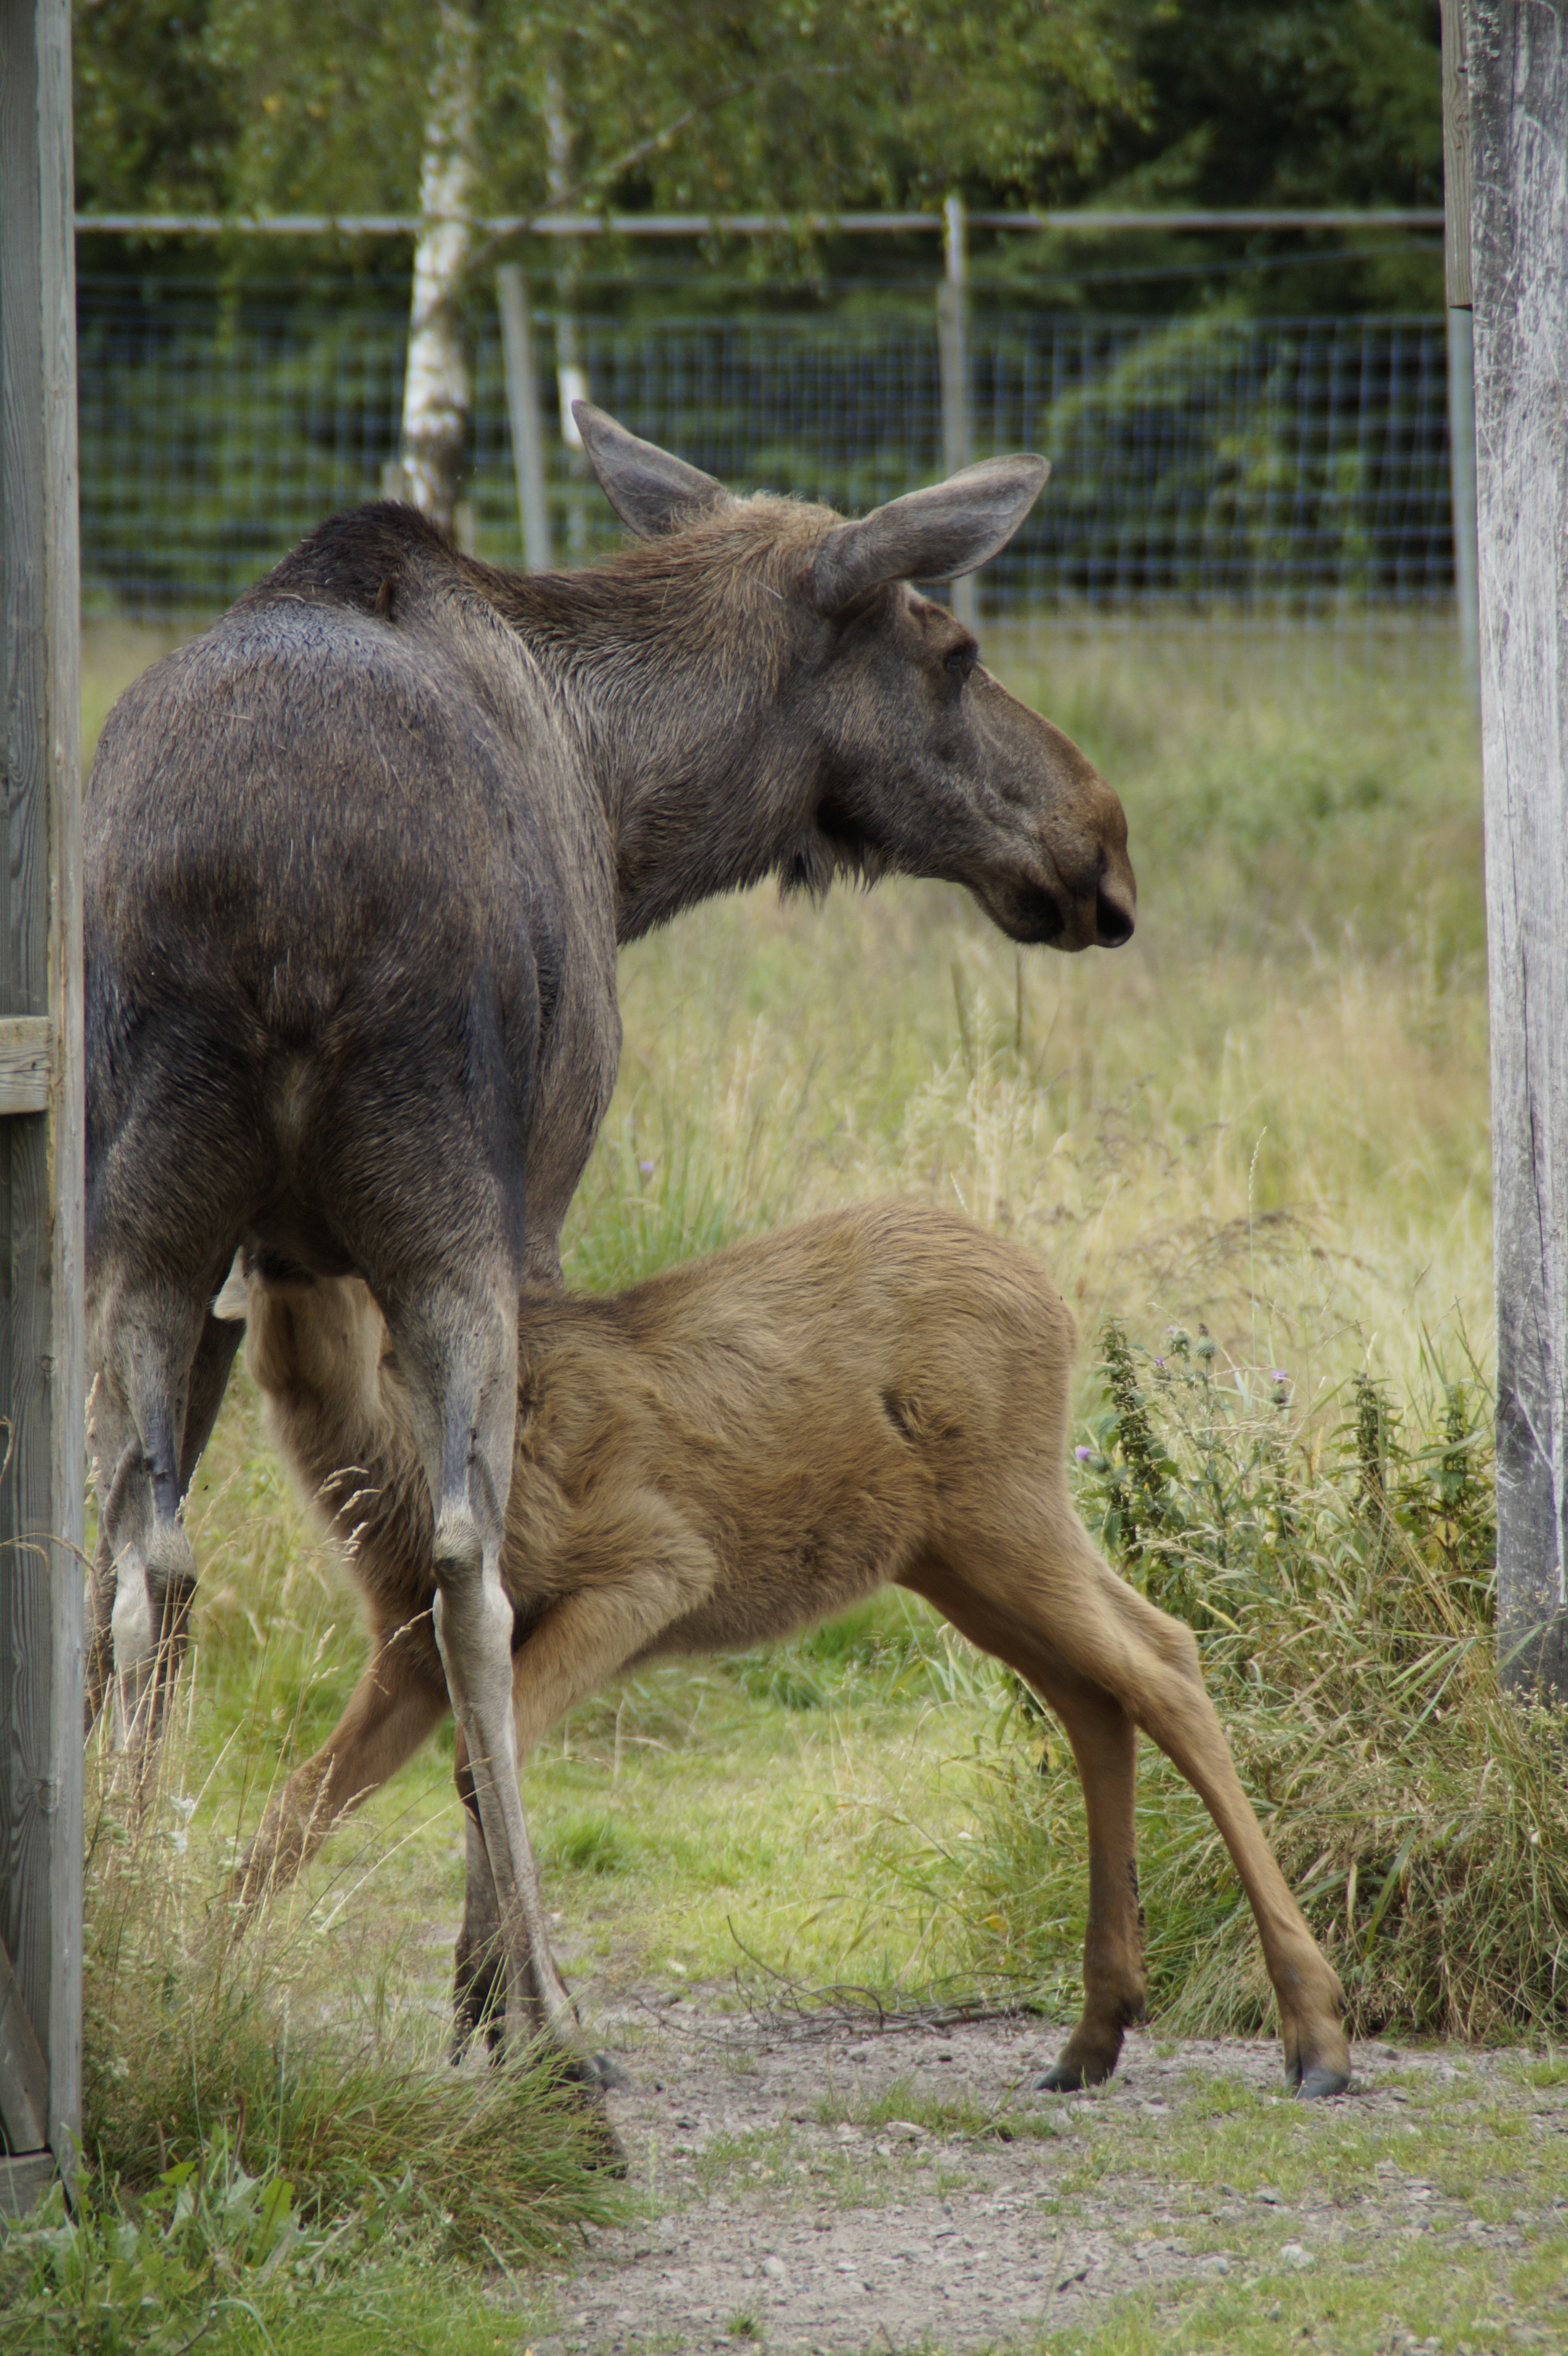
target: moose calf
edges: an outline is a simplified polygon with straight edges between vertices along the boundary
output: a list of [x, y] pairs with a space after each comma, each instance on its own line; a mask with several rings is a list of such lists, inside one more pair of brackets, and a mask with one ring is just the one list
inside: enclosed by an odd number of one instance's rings
[[[518, 1756], [603, 1680], [645, 1659], [775, 1641], [896, 1582], [925, 1597], [975, 1644], [1011, 1665], [1062, 1721], [1083, 1782], [1091, 1850], [1083, 2017], [1041, 2085], [1065, 2090], [1106, 2079], [1146, 1997], [1133, 1818], [1136, 1728], [1157, 1741], [1200, 1793], [1223, 1836], [1253, 1910], [1279, 2008], [1287, 2075], [1306, 2097], [1338, 2094], [1349, 2076], [1340, 1987], [1289, 1891], [1241, 1786], [1187, 1628], [1142, 1598], [1095, 1553], [1069, 1495], [1065, 1444], [1074, 1330], [1069, 1311], [1029, 1256], [958, 1217], [932, 1208], [887, 1204], [829, 1215], [598, 1300], [526, 1289], [520, 1303], [517, 1440], [504, 1545]], [[336, 1729], [272, 1805], [241, 1875], [249, 1896], [292, 1876], [336, 1819], [385, 1781], [442, 1720], [450, 1706], [432, 1627], [432, 1515], [405, 1387], [379, 1313], [362, 1284], [321, 1285], [254, 1268], [219, 1298], [219, 1312], [249, 1317], [247, 1356], [283, 1454], [343, 1537], [370, 1613], [373, 1655]], [[460, 2024], [480, 2019], [493, 1976], [473, 1916], [458, 1962]], [[471, 1788], [459, 1730], [459, 1787]]]

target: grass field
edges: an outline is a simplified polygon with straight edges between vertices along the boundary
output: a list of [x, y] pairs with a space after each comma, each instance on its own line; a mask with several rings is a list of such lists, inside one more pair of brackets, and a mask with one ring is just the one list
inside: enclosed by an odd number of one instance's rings
[[[1402, 1772], [1434, 1822], [1497, 1742], [1477, 1555], [1444, 1483], [1461, 1460], [1426, 1444], [1459, 1412], [1474, 1440], [1491, 1355], [1485, 982], [1474, 718], [1445, 638], [1155, 630], [997, 632], [987, 652], [1008, 682], [1070, 730], [1123, 792], [1140, 881], [1135, 942], [1117, 956], [1018, 957], [955, 889], [904, 884], [820, 907], [761, 892], [695, 912], [621, 961], [626, 1041], [618, 1093], [571, 1219], [569, 1280], [610, 1290], [662, 1265], [832, 1204], [889, 1192], [956, 1205], [1040, 1252], [1079, 1314], [1086, 1505], [1103, 1516], [1138, 1472], [1095, 1375], [1108, 1317], [1119, 1322], [1148, 1388], [1170, 1325], [1213, 1341], [1204, 1375], [1226, 1394], [1227, 1531], [1286, 1526], [1259, 1486], [1285, 1458], [1307, 1610], [1276, 1611], [1254, 1580], [1251, 1610], [1271, 1631], [1214, 1659], [1254, 1789], [1308, 1769], [1288, 1745], [1305, 1647], [1332, 1626], [1345, 1671], [1317, 1721], [1318, 1776], [1335, 1772], [1335, 1742], [1374, 1724], [1359, 1805], [1377, 1819], [1402, 1804]], [[620, 1988], [857, 1983], [886, 1992], [1026, 1985], [1065, 2004], [1074, 1974], [1083, 1847], [1065, 1784], [1051, 1795], [1050, 1842], [1029, 1832], [1046, 1731], [984, 1659], [896, 1597], [782, 1653], [638, 1676], [575, 1714], [528, 1767], [526, 1795], [569, 1972], [603, 2001]], [[261, 1440], [253, 1397], [235, 1384], [190, 1508], [201, 1582], [197, 1654], [172, 1783], [159, 1803], [161, 1969], [236, 1970], [213, 1926], [231, 1848], [275, 1778], [329, 1728], [362, 1656], [352, 1603]], [[263, 1935], [268, 1970], [243, 1981], [272, 2022], [286, 1987], [299, 2039], [421, 2068], [438, 2045], [463, 1862], [448, 1739], [339, 1833]], [[1260, 2001], [1225, 1930], [1233, 1897], [1192, 1899], [1193, 1877], [1221, 1885], [1199, 1815], [1157, 1774], [1147, 1780], [1160, 1901], [1209, 1976], [1191, 1976], [1150, 1920], [1172, 2019], [1244, 2026]], [[1416, 1763], [1383, 1740], [1403, 1704], [1356, 1651], [1377, 1594], [1403, 1580], [1431, 1670], [1445, 1755]], [[407, 2312], [431, 2318], [421, 2345], [494, 2345], [474, 2256], [448, 2234]], [[1144, 1580], [1186, 1578], [1192, 1609], [1235, 1579], [1234, 1537], [1216, 1549], [1168, 1497]], [[129, 637], [90, 641], [83, 708], [90, 736], [123, 681], [155, 649]], [[1466, 1840], [1544, 1842], [1559, 1878], [1529, 1901], [1562, 1905], [1568, 1832], [1551, 1801], [1505, 1835], [1467, 1816]], [[110, 1805], [93, 1887], [133, 1924], [100, 1984], [125, 1971], [145, 1896], [128, 1901], [113, 1852], [128, 1837]], [[1414, 2008], [1402, 2032], [1461, 2018], [1457, 1998], [1420, 1996], [1417, 1968], [1369, 1983], [1364, 2004]], [[220, 2087], [187, 2130], [209, 2161], [218, 2125], [260, 2181], [267, 2158]], [[1355, 1417], [1404, 1413], [1369, 1522]], [[1370, 1916], [1354, 1845], [1322, 1855], [1353, 1933]], [[121, 2036], [103, 2065], [153, 2082], [157, 2021]], [[336, 2346], [377, 2345], [359, 2292], [336, 2283]], [[592, 2174], [567, 2186], [535, 2238], [539, 2248], [593, 2205]], [[411, 2226], [389, 2233], [376, 2264], [407, 2284]], [[238, 2311], [203, 2344], [260, 2344]], [[1168, 2344], [1139, 2323], [1104, 2349]], [[1507, 2026], [1489, 1996], [1464, 2017]]]

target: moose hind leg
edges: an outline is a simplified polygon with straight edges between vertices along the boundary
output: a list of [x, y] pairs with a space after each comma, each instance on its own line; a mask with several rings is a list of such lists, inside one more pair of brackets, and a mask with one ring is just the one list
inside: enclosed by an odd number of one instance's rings
[[1008, 1629], [1040, 1658], [1045, 1676], [1040, 1677], [1003, 1644], [976, 1637], [1009, 1660], [1060, 1709], [1058, 1695], [1082, 1686], [1101, 1690], [1160, 1747], [1202, 1798], [1226, 1845], [1252, 1907], [1279, 2010], [1287, 2077], [1306, 2098], [1339, 2094], [1349, 2081], [1349, 2051], [1342, 2023], [1343, 1996], [1338, 1977], [1317, 1946], [1271, 1851], [1236, 1772], [1222, 1729], [1204, 1687], [1198, 1649], [1189, 1629], [1153, 1605], [1104, 1563], [1075, 1517], [1065, 1512], [1046, 1515], [1046, 1542], [1029, 1561], [1010, 1551], [982, 1566], [976, 1583], [985, 1589], [980, 1614]]
[[1135, 1794], [1136, 1727], [1114, 1696], [1068, 1666], [1039, 1629], [949, 1567], [927, 1566], [905, 1581], [925, 1595], [970, 1640], [1010, 1666], [1052, 1709], [1068, 1735], [1084, 1794], [1089, 1846], [1089, 1903], [1083, 1957], [1084, 2010], [1056, 2062], [1037, 2083], [1044, 2090], [1064, 2092], [1103, 2083], [1115, 2071], [1125, 2029], [1143, 2017], [1147, 1987], [1136, 1858]]
[[456, 1740], [456, 1779], [464, 1807], [466, 1850], [464, 1909], [454, 1952], [453, 1984], [453, 2020], [451, 2060], [460, 2063], [475, 2035], [483, 2030], [492, 2053], [499, 2050], [504, 2033], [506, 1973], [498, 1901], [482, 1830], [473, 1799], [473, 1782], [467, 1768], [466, 1754], [460, 1729]]
[[1084, 1795], [1089, 1850], [1089, 1901], [1083, 1967], [1084, 2010], [1057, 2060], [1037, 2083], [1042, 2090], [1066, 2092], [1103, 2083], [1112, 2075], [1119, 2060], [1125, 2030], [1144, 2017], [1147, 1984], [1136, 1855], [1135, 1805], [1136, 1728], [1108, 1694], [1076, 1689], [1076, 1683], [1050, 1673], [1046, 1663], [1036, 1657], [1019, 1671], [1056, 1712], [1072, 1745]]
[[1337, 1975], [1317, 1945], [1271, 1850], [1238, 1775], [1221, 1722], [1204, 1687], [1197, 1647], [1189, 1631], [1097, 1565], [1117, 1627], [1109, 1653], [1126, 1664], [1125, 1705], [1201, 1797], [1223, 1839], [1251, 1905], [1278, 2007], [1287, 2079], [1305, 2100], [1343, 2093], [1350, 2075], [1349, 2048], [1343, 2024], [1344, 1995]]
[[208, 1309], [204, 1289], [186, 1290], [166, 1282], [117, 1287], [101, 1323], [101, 1358], [90, 1435], [102, 1504], [101, 1537], [93, 1575], [94, 1652], [101, 1665], [104, 1621], [109, 1633], [116, 1748], [134, 1750], [146, 1766], [187, 1641], [197, 1566], [182, 1518], [182, 1452], [192, 1371]]
[[506, 2036], [548, 2037], [591, 2083], [598, 2081], [580, 2039], [576, 2012], [550, 1954], [538, 1877], [522, 1807], [512, 1707], [512, 1606], [501, 1577], [501, 1551], [515, 1430], [517, 1356], [516, 1273], [500, 1249], [460, 1287], [450, 1280], [379, 1294], [409, 1389], [434, 1507], [434, 1629], [472, 1781], [473, 1803], [496, 1890], [498, 1941], [504, 1962]]

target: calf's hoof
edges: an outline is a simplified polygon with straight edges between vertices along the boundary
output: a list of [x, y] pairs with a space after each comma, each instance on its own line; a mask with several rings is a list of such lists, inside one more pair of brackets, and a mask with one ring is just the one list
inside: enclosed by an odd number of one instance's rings
[[1349, 2085], [1350, 2074], [1349, 2066], [1318, 2062], [1293, 2075], [1292, 2081], [1296, 2097], [1304, 2101], [1324, 2099], [1343, 2094]]
[[1349, 2072], [1318, 2067], [1307, 2073], [1296, 2087], [1297, 2097], [1302, 2100], [1316, 2100], [1339, 2095], [1346, 2090], [1349, 2082]]
[[1036, 2091], [1071, 2093], [1104, 2083], [1114, 2074], [1121, 2051], [1122, 2036], [1119, 2030], [1112, 2037], [1083, 2032], [1082, 2029], [1072, 2037], [1055, 2062], [1034, 2082]]
[[1063, 2058], [1054, 2063], [1035, 2080], [1034, 2086], [1036, 2091], [1065, 2093], [1081, 2091], [1085, 2082], [1081, 2068]]
[[1350, 2079], [1350, 2058], [1349, 2043], [1342, 2028], [1331, 2017], [1327, 2022], [1320, 2018], [1300, 2029], [1287, 2024], [1285, 2036], [1286, 2080], [1300, 2100], [1322, 2100], [1345, 2093]]

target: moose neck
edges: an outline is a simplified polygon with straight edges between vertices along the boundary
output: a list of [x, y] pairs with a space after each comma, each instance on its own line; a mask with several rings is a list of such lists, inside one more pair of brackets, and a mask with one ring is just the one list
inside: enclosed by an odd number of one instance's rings
[[813, 763], [807, 747], [794, 745], [786, 720], [759, 681], [718, 683], [711, 672], [696, 665], [667, 674], [614, 701], [616, 737], [599, 766], [615, 840], [618, 939], [633, 941], [699, 900], [750, 886], [773, 872], [798, 868], [811, 838]]
[[809, 731], [791, 711], [790, 680], [799, 675], [805, 640], [819, 625], [800, 601], [798, 548], [805, 510], [769, 501], [783, 510], [784, 529], [768, 530], [755, 507], [664, 542], [645, 542], [607, 562], [572, 573], [518, 580], [506, 602], [512, 617], [560, 686], [614, 839], [619, 940], [633, 940], [698, 900], [753, 884], [771, 872], [817, 888], [829, 881], [835, 863], [813, 828], [820, 762]]

